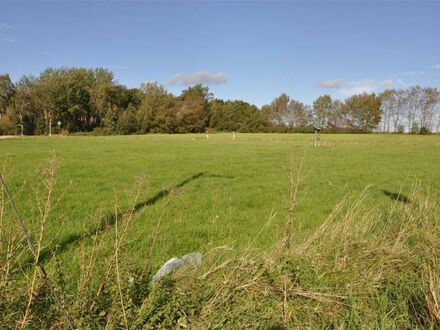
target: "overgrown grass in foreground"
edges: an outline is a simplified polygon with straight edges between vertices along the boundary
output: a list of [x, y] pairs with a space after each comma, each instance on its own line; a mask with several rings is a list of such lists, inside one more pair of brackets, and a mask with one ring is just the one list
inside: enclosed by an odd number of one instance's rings
[[[0, 324], [5, 328], [68, 328], [69, 321], [76, 329], [119, 328], [174, 328], [179, 327], [202, 328], [332, 328], [336, 327], [357, 328], [440, 328], [440, 205], [431, 192], [417, 184], [405, 199], [397, 199], [386, 212], [372, 209], [364, 203], [367, 190], [358, 197], [346, 197], [338, 204], [320, 227], [305, 240], [296, 236], [295, 216], [297, 180], [291, 179], [292, 191], [288, 217], [279, 230], [279, 239], [267, 250], [256, 249], [251, 241], [246, 249], [236, 251], [227, 246], [206, 247], [202, 266], [198, 268], [186, 267], [162, 280], [153, 288], [149, 284], [153, 271], [149, 257], [156, 247], [154, 239], [143, 267], [130, 262], [128, 246], [130, 239], [127, 235], [142, 184], [133, 189], [132, 207], [121, 211], [116, 203], [112, 226], [106, 227], [100, 222], [75, 251], [75, 260], [78, 264], [78, 272], [65, 272], [66, 265], [58, 259], [55, 251], [46, 266], [49, 279], [44, 278], [35, 266], [45, 246], [45, 228], [49, 212], [60, 196], [53, 195], [56, 178], [56, 165], [53, 161], [47, 170], [43, 171], [40, 186], [35, 187], [35, 199], [31, 202], [39, 229], [33, 237], [37, 252], [33, 262], [18, 227], [9, 225], [15, 222], [10, 203], [2, 193], [0, 207]], [[100, 235], [104, 230], [112, 234], [111, 244]], [[160, 220], [154, 237], [160, 236]], [[52, 287], [61, 302], [56, 304]], [[113, 253], [104, 253], [109, 247]]]

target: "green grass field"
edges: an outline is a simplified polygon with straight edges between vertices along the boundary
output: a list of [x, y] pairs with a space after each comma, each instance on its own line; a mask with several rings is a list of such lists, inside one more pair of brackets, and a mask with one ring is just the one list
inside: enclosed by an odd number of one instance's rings
[[[440, 210], [440, 136], [376, 135], [321, 135], [322, 145], [316, 149], [313, 135], [293, 134], [239, 134], [235, 141], [230, 134], [190, 135], [111, 136], [107, 137], [77, 136], [29, 137], [0, 140], [0, 158], [9, 188], [31, 234], [34, 248], [42, 253], [32, 257], [4, 193], [0, 194], [0, 322], [5, 328], [66, 329], [71, 321], [71, 329], [155, 329], [160, 328], [235, 329], [239, 326], [248, 329], [335, 328], [404, 328], [435, 329], [440, 326], [440, 307], [437, 298], [440, 294]], [[204, 262], [198, 267], [184, 267], [153, 286], [148, 285], [152, 276], [164, 261], [194, 251], [202, 252]], [[51, 192], [47, 172], [55, 162], [57, 170], [55, 187]], [[48, 280], [35, 267], [36, 259], [47, 269]], [[290, 197], [300, 175], [297, 198]], [[44, 204], [50, 190], [50, 203]]]
[[[374, 135], [322, 135], [322, 147], [313, 147], [314, 135], [290, 134], [240, 134], [234, 142], [229, 134], [211, 134], [208, 140], [201, 134], [188, 135], [160, 135], [93, 137], [84, 136], [52, 137], [30, 137], [0, 140], [0, 160], [6, 164], [6, 176], [19, 208], [27, 222], [32, 226], [32, 187], [37, 181], [37, 169], [45, 166], [54, 154], [59, 164], [56, 195], [65, 194], [52, 213], [47, 226], [47, 251], [57, 248], [62, 258], [72, 258], [75, 248], [84, 238], [84, 233], [93, 230], [96, 222], [114, 212], [115, 200], [121, 211], [127, 209], [135, 199], [130, 197], [136, 189], [136, 182], [142, 180], [145, 184], [141, 190], [129, 235], [128, 248], [133, 262], [142, 263], [148, 253], [159, 218], [161, 223], [153, 259], [158, 264], [172, 257], [192, 251], [204, 251], [211, 246], [228, 245], [239, 249], [248, 246], [252, 240], [255, 248], [266, 248], [274, 243], [287, 216], [290, 194], [289, 178], [292, 164], [295, 170], [303, 160], [302, 181], [299, 190], [295, 224], [296, 235], [305, 236], [325, 219], [337, 203], [348, 194], [356, 195], [369, 186], [367, 202], [372, 207], [380, 209], [394, 202], [391, 194], [407, 194], [416, 179], [440, 192], [440, 136]], [[103, 235], [113, 235], [112, 231], [105, 231]]]

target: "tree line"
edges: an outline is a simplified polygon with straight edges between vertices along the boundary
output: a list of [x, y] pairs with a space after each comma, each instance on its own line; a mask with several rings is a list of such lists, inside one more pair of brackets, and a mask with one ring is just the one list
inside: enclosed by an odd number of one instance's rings
[[388, 90], [378, 95], [365, 93], [349, 97], [344, 101], [334, 100], [328, 95], [319, 96], [310, 107], [283, 93], [270, 103], [259, 108], [242, 100], [223, 100], [215, 98], [208, 88], [199, 84], [189, 87], [176, 96], [155, 82], [144, 83], [138, 88], [128, 88], [118, 83], [111, 71], [103, 68], [47, 68], [38, 76], [24, 75], [16, 83], [12, 82], [8, 74], [0, 75], [0, 134], [19, 134], [21, 130], [27, 135], [57, 133], [93, 132], [99, 134], [188, 133], [203, 132], [207, 130], [250, 132], [312, 132], [316, 126], [327, 132], [372, 132], [421, 133], [440, 132], [440, 91], [436, 88], [415, 86], [400, 90]]

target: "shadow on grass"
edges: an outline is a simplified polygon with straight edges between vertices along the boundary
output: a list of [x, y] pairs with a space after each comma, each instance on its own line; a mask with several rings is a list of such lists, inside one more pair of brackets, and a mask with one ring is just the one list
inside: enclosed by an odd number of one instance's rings
[[[123, 214], [130, 210], [126, 210], [125, 212], [120, 212], [115, 215], [114, 213], [109, 213], [105, 215], [100, 219], [98, 227], [88, 232], [81, 234], [73, 234], [68, 236], [51, 248], [41, 251], [40, 258], [40, 262], [45, 262], [55, 253], [60, 254], [67, 250], [72, 245], [76, 244], [85, 239], [88, 238], [94, 234], [102, 234], [111, 228], [115, 223], [117, 218], [121, 218]], [[208, 174], [205, 172], [200, 172], [191, 176], [172, 187], [162, 190], [153, 196], [144, 201], [137, 203], [133, 209], [133, 213], [138, 212], [144, 208], [155, 204], [170, 194], [174, 189], [180, 188], [197, 179], [203, 177], [216, 178], [233, 179], [235, 176], [213, 174]], [[27, 264], [32, 265], [34, 261], [30, 260]]]
[[[51, 248], [41, 251], [39, 262], [45, 262], [51, 257], [53, 253], [60, 254], [67, 250], [72, 245], [76, 244], [85, 239], [95, 234], [101, 234], [107, 231], [115, 224], [116, 220], [122, 217], [124, 213], [131, 211], [127, 210], [124, 212], [120, 212], [116, 214], [112, 213], [108, 213], [101, 218], [98, 226], [89, 232], [81, 234], [73, 234], [68, 236]], [[182, 181], [174, 186], [167, 189], [162, 190], [153, 196], [144, 201], [137, 203], [133, 209], [133, 214], [148, 206], [153, 205], [169, 195], [174, 189], [180, 188], [197, 179], [203, 177], [216, 177], [233, 178], [233, 177], [217, 175], [209, 175], [205, 172], [199, 172]], [[30, 260], [28, 264], [32, 265], [32, 260]]]
[[382, 190], [383, 194], [387, 196], [394, 200], [402, 202], [405, 204], [411, 203], [411, 200], [406, 196], [399, 193], [391, 192], [386, 190]]

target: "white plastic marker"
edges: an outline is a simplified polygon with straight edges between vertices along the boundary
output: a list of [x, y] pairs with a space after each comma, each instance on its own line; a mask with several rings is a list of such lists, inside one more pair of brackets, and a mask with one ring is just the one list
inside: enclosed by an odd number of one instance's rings
[[315, 127], [314, 129], [315, 135], [315, 147], [319, 147], [320, 145], [320, 133], [321, 129], [319, 127]]
[[206, 132], [206, 139], [209, 139], [209, 133], [207, 129]]
[[233, 133], [233, 140], [237, 139], [236, 138], [236, 134], [235, 131], [231, 132]]

